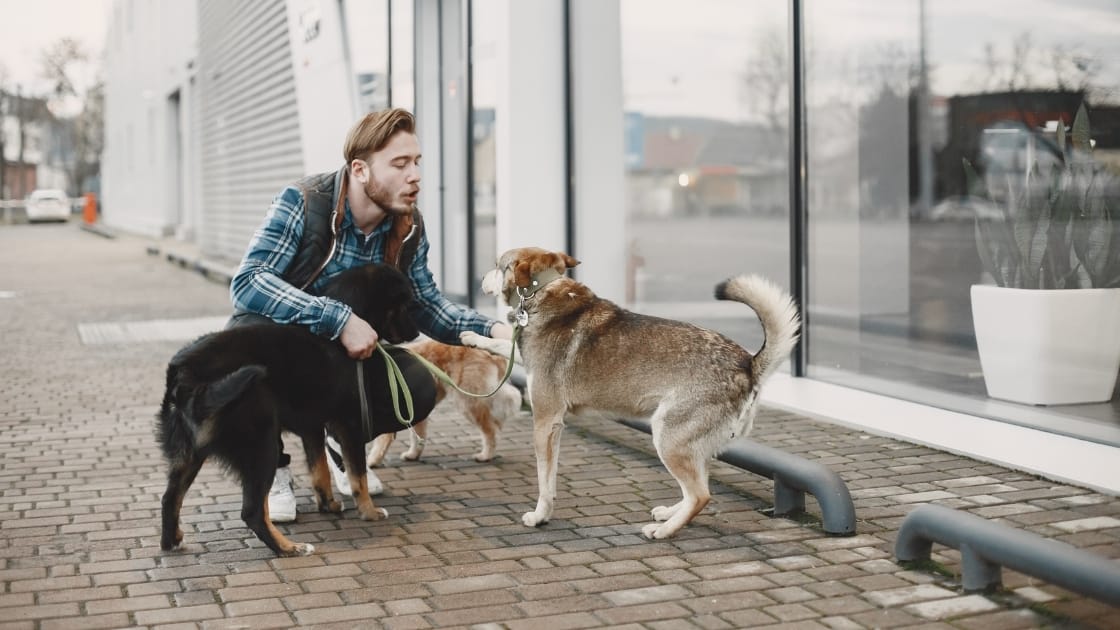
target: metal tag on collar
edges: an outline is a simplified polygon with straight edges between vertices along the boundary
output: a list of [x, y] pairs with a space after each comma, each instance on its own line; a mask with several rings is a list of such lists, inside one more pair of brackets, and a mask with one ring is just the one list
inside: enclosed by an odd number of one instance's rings
[[521, 327], [525, 327], [528, 323], [529, 318], [527, 311], [522, 308], [515, 312], [515, 319], [517, 326]]

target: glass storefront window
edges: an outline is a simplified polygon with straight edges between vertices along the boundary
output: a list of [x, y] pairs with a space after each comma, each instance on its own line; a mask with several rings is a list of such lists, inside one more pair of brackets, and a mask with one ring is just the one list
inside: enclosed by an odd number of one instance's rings
[[976, 283], [989, 283], [978, 252], [976, 220], [1001, 211], [969, 185], [963, 161], [974, 165], [980, 182], [1006, 187], [1035, 165], [1044, 171], [1056, 160], [1056, 127], [1069, 127], [1080, 103], [1088, 108], [1097, 145], [1093, 158], [1118, 172], [1120, 114], [1120, 10], [1089, 0], [1057, 4], [1031, 1], [977, 3], [907, 1], [833, 0], [807, 2], [805, 15], [809, 241], [808, 376], [918, 402], [1120, 445], [1120, 403], [1038, 408], [988, 399], [976, 347], [969, 288]]
[[388, 13], [388, 0], [359, 1], [355, 0], [344, 0], [342, 7], [350, 67], [353, 77], [358, 116], [385, 108], [388, 104], [388, 56], [389, 52]]
[[414, 111], [415, 103], [415, 86], [414, 67], [415, 61], [414, 0], [390, 0], [390, 22], [391, 36], [390, 59], [390, 105]]
[[638, 311], [690, 321], [722, 332], [749, 347], [759, 347], [762, 332], [754, 317], [739, 304], [717, 302], [711, 297], [714, 284], [732, 275], [756, 271], [788, 287], [789, 269], [788, 91], [788, 3], [780, 1], [701, 0], [684, 4], [670, 0], [621, 0], [620, 5], [624, 117], [627, 237], [622, 245], [628, 249], [627, 305]]
[[496, 259], [496, 145], [497, 63], [496, 54], [499, 18], [502, 7], [493, 0], [472, 0], [471, 5], [471, 42], [470, 51], [471, 77], [471, 131], [473, 224], [471, 228], [473, 237], [473, 263], [474, 277], [470, 278], [474, 305], [485, 305], [493, 302], [493, 298], [483, 294], [481, 290], [482, 275], [492, 268]]

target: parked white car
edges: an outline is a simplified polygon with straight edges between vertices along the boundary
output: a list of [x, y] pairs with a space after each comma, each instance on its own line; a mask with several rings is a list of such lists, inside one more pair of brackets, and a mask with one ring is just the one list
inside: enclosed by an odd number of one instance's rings
[[26, 214], [29, 222], [48, 221], [67, 221], [71, 212], [71, 201], [64, 191], [56, 189], [36, 189], [28, 197], [26, 203]]

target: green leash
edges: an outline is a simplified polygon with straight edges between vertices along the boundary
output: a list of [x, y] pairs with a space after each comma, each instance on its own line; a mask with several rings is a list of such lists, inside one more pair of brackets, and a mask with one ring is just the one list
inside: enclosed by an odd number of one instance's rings
[[[519, 303], [513, 314], [513, 333], [511, 337], [511, 350], [505, 374], [499, 384], [490, 393], [480, 394], [466, 391], [461, 388], [440, 368], [412, 350], [404, 348], [438, 379], [465, 396], [476, 398], [485, 398], [493, 396], [508, 380], [511, 376], [517, 349], [517, 344], [521, 331], [528, 323], [528, 313], [525, 307], [526, 302], [532, 298], [537, 291], [564, 274], [552, 269], [546, 269], [532, 278], [529, 287], [517, 287], [516, 292], [519, 298]], [[413, 402], [410, 390], [398, 365], [385, 348], [384, 344], [376, 345], [384, 358], [387, 369], [394, 412], [398, 420], [403, 426], [411, 428], [414, 418]], [[367, 435], [372, 434], [372, 426], [365, 392], [362, 362], [358, 361], [358, 380], [363, 419]], [[408, 412], [408, 419], [401, 411], [399, 397], [403, 394]]]
[[[386, 349], [386, 344], [378, 344], [377, 347], [385, 362], [394, 412], [398, 421], [405, 427], [410, 427], [415, 419], [413, 400], [410, 389], [399, 366]], [[509, 380], [512, 370], [521, 326], [515, 326], [511, 340], [511, 351], [506, 370], [501, 382], [491, 392], [483, 394], [469, 392], [461, 388], [440, 368], [414, 351], [401, 347], [407, 351], [437, 378], [464, 395], [476, 398], [492, 397]], [[365, 394], [364, 379], [361, 361], [358, 361], [358, 369], [359, 389], [363, 420], [368, 435], [373, 431]], [[403, 397], [408, 414], [406, 418], [402, 412], [400, 400]]]

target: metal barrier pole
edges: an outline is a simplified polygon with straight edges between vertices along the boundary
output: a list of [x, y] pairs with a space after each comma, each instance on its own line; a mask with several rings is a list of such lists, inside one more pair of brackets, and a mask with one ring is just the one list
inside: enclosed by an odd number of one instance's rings
[[1067, 544], [990, 521], [976, 515], [933, 504], [917, 506], [905, 517], [896, 538], [895, 555], [899, 561], [929, 560], [933, 542], [960, 549], [962, 559], [962, 583], [966, 591], [984, 590], [1001, 584], [1001, 565], [1110, 604], [1120, 607], [1120, 562], [1087, 552]]

